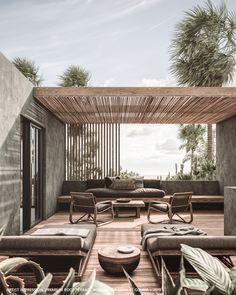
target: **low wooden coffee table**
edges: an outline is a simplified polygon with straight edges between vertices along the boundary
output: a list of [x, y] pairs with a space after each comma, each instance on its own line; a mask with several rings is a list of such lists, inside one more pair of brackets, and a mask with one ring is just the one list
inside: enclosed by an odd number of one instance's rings
[[135, 247], [135, 250], [131, 253], [127, 254], [118, 252], [117, 248], [119, 247], [117, 246], [108, 246], [110, 247], [105, 247], [98, 250], [98, 259], [101, 266], [105, 271], [111, 274], [115, 274], [118, 275], [123, 274], [122, 266], [126, 271], [130, 273], [136, 269], [139, 263], [140, 259], [140, 251], [139, 249]]
[[145, 207], [145, 203], [141, 200], [132, 200], [128, 202], [122, 202], [112, 201], [115, 214], [115, 217], [119, 217], [119, 210], [123, 208], [131, 208], [135, 209], [135, 213], [137, 214], [133, 215], [137, 218], [140, 218], [140, 209], [141, 207]]

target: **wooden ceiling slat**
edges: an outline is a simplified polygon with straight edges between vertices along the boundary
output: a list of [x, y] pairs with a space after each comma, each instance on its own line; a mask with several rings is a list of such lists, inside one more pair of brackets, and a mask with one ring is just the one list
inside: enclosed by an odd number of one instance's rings
[[231, 87], [211, 88], [108, 88], [85, 88], [81, 89], [61, 88], [34, 88], [34, 97], [46, 108], [61, 120], [66, 123], [76, 124], [77, 123], [161, 123], [169, 124], [190, 123], [216, 123], [236, 115], [236, 88]]

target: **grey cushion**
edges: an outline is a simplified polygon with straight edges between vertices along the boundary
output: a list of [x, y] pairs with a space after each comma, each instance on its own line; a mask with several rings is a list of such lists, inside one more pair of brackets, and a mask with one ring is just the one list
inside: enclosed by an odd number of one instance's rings
[[83, 238], [85, 238], [88, 236], [89, 232], [89, 230], [88, 229], [80, 228], [72, 228], [74, 227], [68, 228], [62, 228], [58, 227], [52, 228], [43, 227], [45, 228], [41, 228], [32, 233], [31, 235], [36, 236], [79, 236]]
[[180, 245], [182, 244], [186, 244], [193, 247], [201, 248], [204, 250], [236, 250], [236, 236], [180, 236], [170, 236], [166, 237], [149, 238], [147, 242], [147, 248], [152, 252], [159, 250], [180, 250]]
[[63, 228], [68, 227], [73, 227], [84, 228], [89, 229], [89, 235], [84, 239], [80, 237], [76, 236], [31, 236], [27, 235], [17, 236], [5, 236], [1, 238], [0, 243], [0, 251], [3, 250], [15, 251], [20, 250], [28, 251], [33, 250], [39, 251], [56, 250], [54, 251], [61, 250], [73, 250], [77, 251], [81, 250], [87, 252], [91, 248], [96, 237], [96, 226], [88, 224], [88, 225], [83, 224], [79, 225], [62, 225]]
[[168, 205], [167, 204], [159, 203], [152, 203], [151, 207], [152, 207], [163, 212], [167, 212], [168, 210]]
[[87, 189], [96, 188], [104, 188], [105, 186], [105, 180], [103, 179], [90, 179], [86, 181], [87, 187]]
[[113, 179], [110, 188], [116, 190], [134, 190], [135, 188], [135, 181], [132, 179]]
[[86, 181], [64, 181], [62, 187], [62, 195], [70, 195], [70, 192], [82, 192], [86, 191], [87, 187], [86, 185]]
[[109, 208], [111, 208], [111, 205], [110, 204], [106, 204], [102, 203], [101, 204], [97, 203], [97, 208], [99, 213], [100, 212]]
[[125, 197], [123, 198], [138, 198], [153, 197], [151, 198], [159, 197], [163, 197], [165, 196], [165, 192], [161, 190], [158, 189], [154, 189], [148, 188], [149, 189], [143, 188], [132, 190], [116, 190], [105, 188], [96, 188], [92, 189], [89, 189], [85, 191], [88, 192], [95, 194], [93, 195], [97, 197], [108, 198], [113, 198], [113, 199]]
[[104, 182], [105, 180], [105, 188], [110, 188], [110, 187], [112, 184], [112, 180], [115, 179], [120, 179], [120, 177], [119, 176], [111, 177], [107, 177], [109, 176], [105, 177]]

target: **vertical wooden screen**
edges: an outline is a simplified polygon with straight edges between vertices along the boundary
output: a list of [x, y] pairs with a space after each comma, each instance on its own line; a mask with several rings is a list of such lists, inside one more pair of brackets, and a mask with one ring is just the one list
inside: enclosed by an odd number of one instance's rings
[[65, 170], [67, 180], [75, 180], [98, 179], [104, 178], [106, 176], [111, 176], [118, 175], [120, 171], [120, 124], [109, 124], [66, 124], [66, 148], [65, 153], [66, 157]]

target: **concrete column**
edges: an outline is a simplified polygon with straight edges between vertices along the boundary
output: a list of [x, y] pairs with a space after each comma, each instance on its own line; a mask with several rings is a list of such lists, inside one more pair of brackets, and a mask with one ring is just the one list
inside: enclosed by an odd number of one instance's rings
[[224, 192], [224, 235], [233, 236], [235, 236], [236, 234], [236, 187], [225, 187]]
[[220, 184], [220, 193], [223, 194], [225, 186], [236, 186], [236, 167], [235, 163], [236, 155], [236, 116], [235, 116], [221, 122], [216, 125], [216, 159], [217, 175], [217, 179]]

